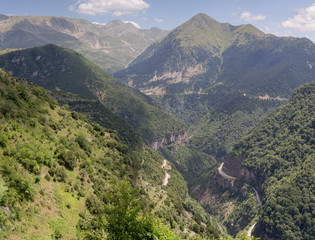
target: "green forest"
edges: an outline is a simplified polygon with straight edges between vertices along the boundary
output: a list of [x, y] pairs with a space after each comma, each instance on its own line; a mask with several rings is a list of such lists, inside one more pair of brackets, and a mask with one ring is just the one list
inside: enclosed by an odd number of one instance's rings
[[[189, 236], [182, 231], [186, 228], [195, 233], [196, 238], [217, 238], [221, 233], [209, 220], [208, 216], [197, 203], [188, 197], [186, 184], [174, 167], [170, 171], [172, 179], [167, 186], [161, 186], [165, 172], [161, 167], [163, 158], [155, 152], [144, 145], [137, 150], [132, 150], [119, 139], [116, 132], [102, 127], [98, 123], [88, 122], [84, 115], [69, 110], [68, 104], [60, 107], [55, 99], [51, 98], [43, 88], [28, 84], [23, 80], [11, 77], [5, 70], [0, 71], [0, 120], [1, 124], [0, 147], [0, 206], [1, 238], [10, 239], [105, 239], [185, 239]], [[185, 212], [194, 217], [187, 218]]]
[[256, 231], [260, 233], [268, 235], [269, 231], [276, 239], [312, 239], [315, 234], [314, 230], [315, 220], [315, 167], [314, 163], [315, 155], [315, 121], [314, 117], [315, 101], [315, 82], [311, 82], [296, 89], [290, 101], [264, 120], [252, 131], [234, 146], [232, 154], [236, 155], [245, 154], [247, 159], [241, 164], [254, 173], [255, 178], [259, 184], [259, 190], [263, 196], [263, 208]]

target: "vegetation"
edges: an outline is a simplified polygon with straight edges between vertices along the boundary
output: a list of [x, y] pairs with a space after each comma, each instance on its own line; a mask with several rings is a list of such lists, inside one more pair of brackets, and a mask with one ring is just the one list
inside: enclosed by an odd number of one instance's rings
[[252, 129], [264, 118], [277, 107], [283, 104], [291, 95], [294, 89], [304, 83], [311, 81], [315, 76], [314, 68], [315, 44], [306, 39], [279, 38], [269, 34], [265, 34], [251, 25], [232, 26], [226, 23], [220, 23], [203, 14], [198, 14], [169, 33], [163, 40], [150, 46], [125, 69], [114, 74], [119, 80], [149, 94], [162, 105], [165, 110], [184, 122], [188, 126], [189, 142], [185, 147], [169, 146], [161, 151], [179, 168], [191, 187], [196, 178], [206, 172], [217, 162], [223, 161], [226, 154], [241, 137]]
[[4, 48], [0, 48], [0, 55], [8, 53], [12, 51], [15, 51], [19, 49]]
[[[219, 232], [209, 220], [209, 215], [195, 202], [189, 197], [186, 184], [173, 166], [169, 171], [171, 178], [167, 186], [161, 186], [166, 171], [161, 168], [163, 158], [151, 149], [143, 145], [142, 148], [132, 149], [123, 144], [114, 131], [106, 129], [95, 123], [89, 123], [84, 115], [68, 110], [68, 106], [59, 107], [56, 101], [48, 96], [47, 92], [40, 87], [29, 85], [19, 79], [14, 78], [4, 71], [0, 69], [0, 160], [0, 221], [1, 227], [0, 238], [9, 239], [66, 239], [70, 238], [89, 239], [102, 239], [106, 236], [110, 239], [144, 238], [151, 239], [188, 239], [190, 234], [205, 238], [219, 237]], [[119, 214], [119, 221], [114, 224], [113, 219]], [[194, 228], [198, 223], [205, 227]]]
[[254, 173], [263, 194], [263, 210], [260, 217], [256, 234], [263, 236], [268, 235], [278, 239], [312, 239], [315, 234], [314, 229], [314, 206], [315, 173], [314, 162], [315, 157], [314, 140], [314, 128], [315, 88], [315, 83], [311, 82], [302, 86], [295, 91], [291, 100], [266, 119], [234, 146], [232, 153], [233, 155], [246, 154], [246, 160], [241, 164]]
[[[53, 45], [47, 45], [40, 47], [12, 52], [0, 56], [0, 66], [10, 71], [16, 76], [30, 80], [34, 83], [46, 88], [54, 90], [58, 89], [85, 96], [92, 99], [97, 100], [131, 125], [147, 144], [165, 137], [169, 137], [172, 134], [182, 134], [186, 129], [185, 125], [175, 118], [159, 109], [157, 104], [150, 98], [139, 92], [124, 85], [91, 62], [76, 52]], [[12, 59], [23, 59], [23, 61], [12, 61]], [[113, 125], [107, 127], [112, 127]]]
[[135, 149], [142, 146], [143, 142], [139, 134], [135, 132], [131, 126], [118, 116], [114, 114], [107, 108], [101, 103], [97, 100], [88, 98], [84, 96], [62, 91], [50, 91], [49, 95], [56, 99], [60, 105], [67, 105], [71, 111], [79, 112], [83, 114], [90, 120], [97, 123], [108, 130], [112, 130], [116, 131], [120, 139], [127, 145], [132, 149]]
[[[88, 239], [169, 238], [218, 238], [220, 233], [200, 206], [189, 197], [185, 178], [191, 191], [202, 200], [207, 211], [217, 216], [229, 233], [239, 236], [249, 225], [258, 220], [254, 234], [266, 238], [289, 239], [311, 239], [314, 235], [314, 147], [314, 82], [298, 89], [291, 100], [282, 108], [250, 132], [258, 123], [277, 107], [285, 102], [295, 87], [314, 79], [314, 44], [306, 39], [280, 38], [264, 34], [250, 25], [234, 26], [219, 23], [202, 14], [200, 14], [170, 33], [164, 40], [149, 47], [125, 70], [116, 74], [122, 81], [139, 89], [152, 93], [153, 99], [121, 84], [115, 79], [75, 52], [52, 45], [10, 52], [0, 50], [0, 66], [5, 67], [15, 75], [56, 91], [49, 93], [65, 106], [59, 107], [42, 88], [20, 84], [3, 72], [0, 96], [0, 158], [0, 200], [3, 207], [0, 211], [0, 218], [3, 236], [13, 239], [25, 235], [30, 238], [40, 237], [67, 238], [79, 237]], [[232, 150], [232, 156], [247, 156], [242, 166], [247, 168], [256, 182], [255, 186], [263, 198], [263, 211], [259, 210], [252, 187], [243, 185], [244, 178], [233, 182], [236, 192], [219, 189], [218, 164], [238, 140], [249, 132]], [[187, 131], [188, 126], [189, 144], [172, 143], [159, 151], [171, 162], [166, 169], [161, 169], [162, 157], [142, 143], [141, 136], [146, 144]], [[64, 18], [51, 18], [51, 24], [64, 25], [72, 31], [73, 23]], [[63, 39], [70, 45], [78, 43], [74, 38], [54, 35], [54, 40]], [[168, 185], [161, 186], [166, 172], [171, 175]], [[42, 221], [44, 234], [37, 228]], [[91, 54], [84, 46], [80, 51]], [[162, 112], [162, 107], [174, 116]], [[87, 118], [100, 124], [88, 123]], [[111, 58], [105, 60], [110, 64], [114, 62]], [[176, 171], [175, 167], [183, 174], [184, 178]], [[67, 225], [69, 218], [74, 225]]]

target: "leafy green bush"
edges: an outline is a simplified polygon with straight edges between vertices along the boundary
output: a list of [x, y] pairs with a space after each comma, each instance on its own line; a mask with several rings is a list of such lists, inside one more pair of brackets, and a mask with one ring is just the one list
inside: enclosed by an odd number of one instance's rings
[[67, 173], [64, 167], [60, 166], [57, 166], [56, 170], [55, 171], [55, 176], [57, 181], [62, 182], [66, 182], [67, 177]]
[[7, 138], [6, 134], [5, 134], [2, 132], [0, 132], [0, 147], [5, 148], [6, 147], [8, 142], [8, 138]]
[[93, 214], [100, 214], [102, 213], [104, 209], [103, 204], [97, 197], [98, 196], [92, 195], [91, 195], [87, 197], [86, 202], [87, 209]]
[[91, 152], [91, 148], [90, 144], [83, 133], [81, 133], [75, 138], [75, 142], [77, 142], [82, 149], [89, 153]]
[[66, 153], [64, 161], [65, 166], [71, 170], [72, 170], [76, 167], [77, 161], [76, 157], [73, 151], [71, 150], [70, 150]]

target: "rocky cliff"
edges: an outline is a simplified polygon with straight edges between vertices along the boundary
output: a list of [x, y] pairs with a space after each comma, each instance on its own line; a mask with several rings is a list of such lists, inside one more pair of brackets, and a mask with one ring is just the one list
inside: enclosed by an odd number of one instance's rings
[[246, 160], [246, 155], [242, 154], [235, 156], [229, 153], [226, 158], [222, 168], [222, 171], [228, 175], [236, 178], [241, 181], [242, 181], [251, 186], [255, 188], [254, 189], [260, 193], [261, 193], [261, 188], [254, 173], [252, 169], [248, 169], [247, 167], [243, 166], [242, 167], [242, 162]]
[[172, 144], [177, 143], [175, 144], [180, 144], [187, 143], [188, 141], [188, 136], [187, 132], [185, 132], [181, 134], [173, 134], [173, 133], [168, 137], [164, 137], [158, 140], [154, 141], [149, 144], [149, 146], [155, 150], [156, 150], [162, 147]]

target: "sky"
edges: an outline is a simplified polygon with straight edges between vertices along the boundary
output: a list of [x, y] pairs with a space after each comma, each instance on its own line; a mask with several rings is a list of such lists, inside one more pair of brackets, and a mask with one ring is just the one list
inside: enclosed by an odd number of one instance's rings
[[139, 27], [145, 29], [156, 27], [167, 30], [171, 30], [175, 28], [199, 13], [204, 13], [216, 20], [222, 23], [229, 23], [233, 25], [251, 24], [266, 33], [271, 33], [280, 36], [306, 37], [315, 42], [315, 0], [0, 0], [0, 14], [9, 15], [28, 15], [59, 16], [88, 19], [91, 22], [106, 23], [112, 20], [120, 20], [133, 22]]

